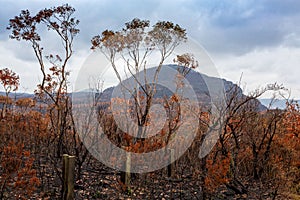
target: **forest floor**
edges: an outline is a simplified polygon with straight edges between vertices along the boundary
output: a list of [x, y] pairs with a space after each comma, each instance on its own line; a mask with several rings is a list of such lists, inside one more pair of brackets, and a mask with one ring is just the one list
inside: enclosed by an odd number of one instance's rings
[[[191, 174], [175, 174], [172, 178], [168, 178], [167, 173], [167, 169], [163, 169], [155, 172], [144, 174], [132, 174], [131, 185], [127, 188], [120, 181], [120, 173], [116, 171], [106, 167], [100, 163], [95, 161], [84, 166], [81, 178], [75, 182], [75, 199], [81, 200], [98, 199], [159, 199], [163, 200], [172, 199], [201, 199], [202, 191], [200, 180], [194, 178]], [[240, 194], [229, 186], [222, 185], [216, 189], [209, 199], [216, 200], [229, 199], [263, 199], [269, 200], [277, 199], [281, 200], [296, 199], [300, 199], [298, 195], [288, 195], [272, 189], [272, 186], [264, 185], [261, 183], [255, 182], [248, 180], [244, 180], [243, 185], [248, 190]], [[57, 199], [61, 199], [61, 181], [53, 174], [45, 173], [43, 177], [46, 177], [39, 188], [35, 192], [30, 199], [43, 199], [48, 200]], [[18, 199], [13, 190], [4, 194], [4, 199]], [[242, 189], [237, 185], [230, 185], [236, 187], [236, 189]], [[275, 199], [274, 197], [275, 191], [276, 192]]]

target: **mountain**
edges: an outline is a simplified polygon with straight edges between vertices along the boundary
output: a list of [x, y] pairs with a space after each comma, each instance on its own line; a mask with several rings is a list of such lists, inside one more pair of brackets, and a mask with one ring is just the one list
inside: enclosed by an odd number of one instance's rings
[[[242, 89], [232, 82], [227, 80], [214, 77], [211, 77], [193, 70], [192, 70], [186, 75], [186, 79], [193, 89], [200, 103], [205, 106], [209, 106], [211, 101], [210, 93], [215, 93], [215, 95], [219, 95], [222, 93], [219, 91], [214, 91], [215, 88], [220, 90], [219, 85], [223, 85], [227, 96], [229, 95], [229, 91], [233, 88], [237, 88], [237, 96], [240, 98], [247, 97], [243, 93]], [[159, 79], [161, 76], [161, 81], [170, 77], [170, 70], [163, 70], [167, 68], [167, 67], [175, 70], [179, 69], [180, 72], [185, 69], [176, 65], [167, 65], [163, 66], [159, 74]], [[156, 93], [154, 98], [158, 98], [169, 97], [172, 95], [172, 91], [166, 87], [162, 85], [158, 84], [156, 89], [157, 89]], [[111, 87], [106, 89], [105, 89], [101, 95], [101, 101], [104, 102], [110, 101], [112, 95], [116, 87]], [[268, 108], [262, 104], [257, 100], [253, 100], [252, 102], [259, 106], [256, 108], [259, 110], [265, 110]], [[146, 75], [155, 73], [156, 68], [149, 68]], [[130, 81], [135, 82], [132, 77], [124, 81]], [[143, 70], [140, 75], [144, 74]], [[170, 78], [167, 82], [171, 82]], [[209, 83], [209, 87], [208, 84], [206, 84]]]
[[[233, 88], [237, 88], [237, 95], [240, 99], [246, 97], [243, 93], [242, 89], [232, 82], [227, 80], [214, 77], [211, 77], [193, 70], [192, 70], [187, 74], [186, 79], [191, 86], [196, 95], [197, 99], [202, 105], [206, 107], [210, 107], [211, 97], [210, 93], [215, 93], [215, 95], [220, 95], [221, 93], [215, 85], [223, 85], [226, 92], [227, 98], [229, 95], [229, 90]], [[185, 69], [176, 65], [166, 65], [162, 66], [158, 79], [163, 82], [169, 83], [169, 85], [173, 81], [170, 77], [170, 70], [166, 70], [170, 68], [174, 71], [178, 69], [181, 71]], [[163, 84], [159, 84], [156, 89], [157, 89], [156, 93], [154, 97], [155, 98], [171, 97], [173, 93], [170, 89]], [[112, 87], [105, 89], [102, 93], [96, 94], [101, 96], [100, 101], [105, 102], [109, 102], [114, 91], [116, 87]], [[266, 99], [260, 99], [260, 101], [254, 100], [251, 102], [256, 104], [258, 110], [266, 110], [270, 101]], [[91, 91], [87, 90], [70, 94], [72, 97], [77, 96], [73, 99], [73, 103], [76, 104], [76, 100], [81, 101], [80, 99], [85, 99], [87, 94]], [[9, 97], [16, 100], [22, 98], [32, 98], [35, 96], [33, 94], [23, 93], [10, 93]], [[285, 104], [284, 101], [273, 104], [277, 106], [270, 108], [277, 108], [283, 109]], [[146, 75], [155, 73], [156, 68], [149, 68]], [[132, 77], [124, 81], [130, 81], [134, 82], [134, 79]], [[0, 95], [6, 96], [4, 92], [0, 92]], [[143, 70], [140, 74], [144, 74]], [[216, 91], [213, 89], [217, 88]]]
[[[33, 98], [34, 96], [34, 94], [25, 93], [11, 92], [9, 95], [10, 98], [13, 99], [18, 100], [16, 99], [25, 98]], [[5, 92], [1, 92], [0, 90], [0, 96], [6, 96], [6, 93]]]

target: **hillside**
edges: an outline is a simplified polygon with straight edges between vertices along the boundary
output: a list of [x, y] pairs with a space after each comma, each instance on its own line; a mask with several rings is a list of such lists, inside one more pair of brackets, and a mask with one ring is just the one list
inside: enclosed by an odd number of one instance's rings
[[[238, 95], [240, 98], [244, 98], [245, 96], [243, 93], [242, 89], [238, 86], [230, 81], [223, 79], [208, 76], [204, 74], [202, 74], [194, 70], [192, 70], [187, 74], [186, 78], [192, 87], [197, 97], [199, 102], [203, 105], [206, 106], [210, 105], [211, 99], [210, 95], [209, 94], [209, 90], [207, 85], [206, 82], [209, 82], [209, 84], [219, 84], [221, 80], [223, 82], [224, 88], [226, 92], [227, 98], [229, 97], [229, 90], [233, 88], [237, 87]], [[157, 91], [154, 97], [157, 98], [163, 98], [164, 96], [169, 97], [172, 95], [172, 92], [167, 88], [163, 86], [159, 85], [157, 87]], [[101, 95], [101, 101], [105, 102], [110, 101], [110, 99], [115, 88], [116, 87], [111, 87], [106, 89], [105, 89]], [[257, 100], [253, 100], [258, 106], [258, 110], [265, 110], [266, 108], [262, 103]], [[155, 68], [151, 68], [147, 70], [147, 74], [152, 74], [155, 72]], [[168, 66], [163, 66], [162, 69], [165, 67], [170, 67], [176, 70], [178, 66], [176, 65], [166, 65]], [[165, 77], [169, 77], [168, 74], [164, 74], [163, 69], [162, 72], [159, 76]], [[144, 73], [142, 70], [141, 74]], [[127, 81], [129, 80], [124, 80]]]
[[[34, 96], [33, 94], [25, 93], [24, 93], [13, 92], [9, 94], [9, 97], [16, 100], [22, 98], [33, 98]], [[1, 92], [0, 90], [0, 96], [4, 96], [6, 95], [5, 92]]]
[[[192, 70], [187, 74], [186, 79], [192, 87], [201, 105], [206, 106], [204, 107], [210, 106], [211, 98], [209, 94], [209, 90], [206, 83], [208, 82], [213, 85], [216, 84], [220, 84], [220, 80], [223, 85], [226, 92], [227, 99], [230, 95], [228, 91], [233, 88], [237, 87], [238, 97], [242, 98], [247, 97], [243, 93], [242, 89], [235, 84], [230, 81], [223, 79], [208, 76], [200, 73], [194, 70]], [[166, 87], [158, 84], [156, 93], [154, 98], [158, 98], [169, 97], [172, 95], [172, 91]], [[115, 87], [109, 87], [104, 90], [101, 94], [100, 93], [101, 97], [100, 101], [105, 102], [109, 102]], [[22, 98], [33, 98], [34, 96], [33, 94], [25, 93], [10, 93], [9, 97], [16, 100]], [[261, 99], [260, 101], [256, 100], [251, 101], [258, 105], [258, 110], [266, 110], [268, 106], [268, 102], [271, 100], [265, 99]], [[78, 99], [84, 98], [89, 90], [81, 92], [71, 93], [69, 94], [74, 97], [73, 99], [75, 104]], [[161, 74], [160, 72], [159, 76], [164, 77], [169, 77], [169, 75], [163, 70], [165, 67], [169, 67], [175, 70], [179, 67], [176, 65], [167, 65], [162, 67]], [[272, 108], [276, 108], [283, 109], [285, 104], [282, 102], [276, 102]], [[155, 72], [155, 68], [151, 68], [147, 70], [147, 74], [152, 74]], [[5, 92], [0, 92], [0, 95], [5, 96]], [[132, 77], [131, 80], [124, 80], [127, 81], [134, 81]], [[140, 73], [144, 73], [143, 71]], [[172, 80], [168, 80], [169, 82]]]
[[[258, 100], [262, 103], [261, 104], [267, 107], [270, 107], [272, 109], [280, 109], [282, 110], [286, 108], [286, 104], [287, 100], [283, 99], [277, 99], [273, 100], [271, 99], [267, 99], [263, 98], [265, 99], [260, 99]], [[300, 102], [297, 100], [296, 100], [296, 101]]]

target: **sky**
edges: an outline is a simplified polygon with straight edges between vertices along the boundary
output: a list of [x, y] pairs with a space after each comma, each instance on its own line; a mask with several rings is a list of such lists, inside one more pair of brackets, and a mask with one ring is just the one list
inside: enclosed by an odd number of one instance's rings
[[[300, 0], [294, 0], [202, 0], [143, 0], [91, 0], [87, 1], [71, 0], [67, 1], [45, 0], [0, 0], [0, 68], [8, 67], [20, 75], [20, 91], [32, 93], [41, 79], [41, 75], [38, 64], [30, 44], [9, 39], [10, 30], [6, 30], [9, 20], [19, 14], [21, 10], [27, 9], [33, 14], [44, 8], [61, 5], [67, 3], [76, 9], [74, 16], [80, 20], [79, 28], [80, 32], [74, 43], [74, 54], [68, 67], [71, 71], [70, 84], [74, 83], [81, 68], [91, 54], [90, 41], [92, 37], [99, 34], [106, 29], [118, 30], [122, 28], [124, 24], [134, 18], [147, 19], [153, 23], [164, 20], [168, 20], [178, 24], [186, 29], [188, 36], [198, 43], [207, 52], [217, 69], [219, 76], [235, 83], [241, 79], [241, 86], [246, 94], [254, 90], [276, 82], [291, 90], [290, 98], [300, 99], [300, 25]], [[43, 44], [49, 51], [57, 49], [59, 42], [55, 37], [46, 31], [42, 31]]]

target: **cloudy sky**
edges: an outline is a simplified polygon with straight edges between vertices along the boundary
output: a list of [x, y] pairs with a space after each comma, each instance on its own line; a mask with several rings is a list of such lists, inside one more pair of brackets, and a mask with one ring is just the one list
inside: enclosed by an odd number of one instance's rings
[[[134, 0], [98, 0], [81, 1], [29, 0], [0, 0], [0, 68], [9, 67], [21, 76], [21, 91], [32, 92], [40, 79], [39, 67], [29, 43], [9, 40], [10, 31], [6, 29], [9, 19], [19, 14], [22, 9], [27, 9], [33, 14], [44, 8], [61, 5], [67, 2], [76, 9], [75, 15], [80, 21], [80, 33], [74, 44], [75, 53], [69, 67], [72, 73], [71, 82], [75, 80], [81, 67], [91, 53], [90, 48], [90, 38], [106, 29], [120, 30], [124, 23], [129, 21], [136, 17], [149, 20], [154, 23], [159, 20], [169, 20], [179, 24], [186, 29], [189, 37], [193, 39], [205, 49], [213, 61], [220, 76], [234, 82], [238, 82], [242, 74], [242, 85], [246, 92], [262, 87], [269, 83], [278, 82], [291, 90], [291, 98], [300, 99], [300, 25], [300, 0], [294, 0], [203, 0], [152, 0], [148, 1]], [[55, 49], [58, 44], [55, 38], [47, 33], [42, 33], [45, 37], [44, 46], [50, 49]]]

